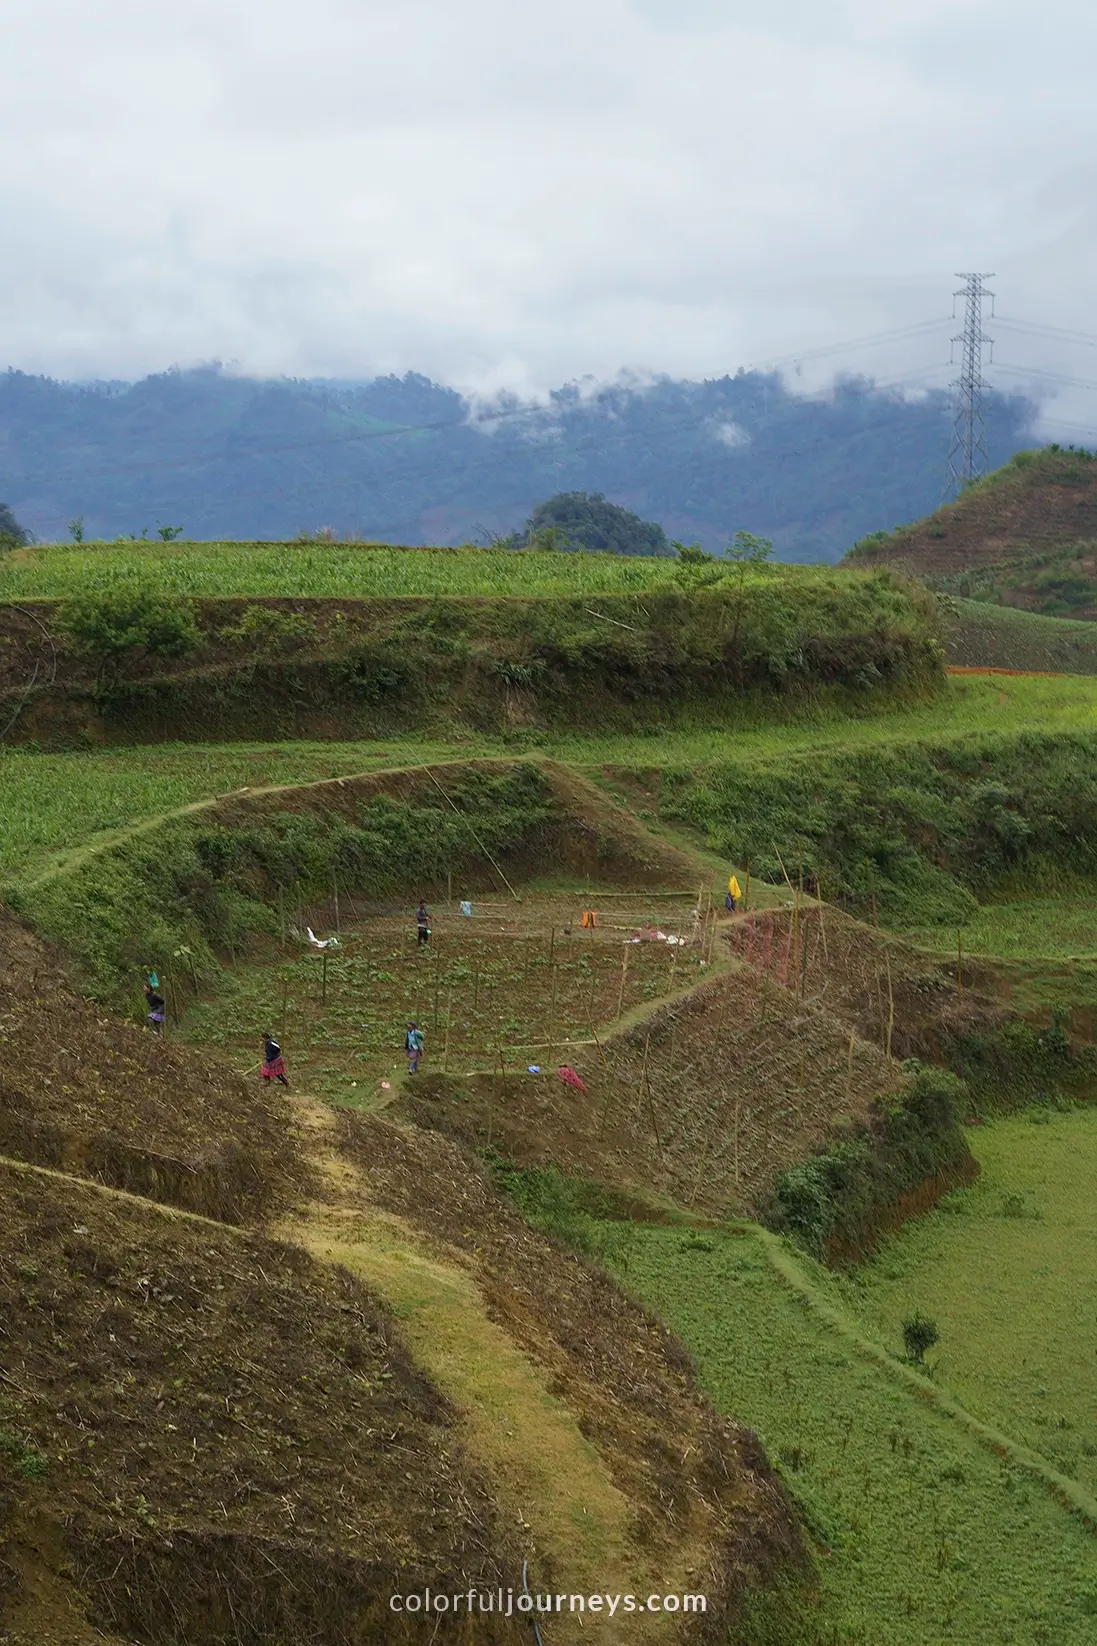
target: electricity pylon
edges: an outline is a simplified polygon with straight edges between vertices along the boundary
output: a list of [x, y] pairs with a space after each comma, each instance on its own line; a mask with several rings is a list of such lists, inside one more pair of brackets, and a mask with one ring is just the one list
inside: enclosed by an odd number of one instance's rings
[[987, 472], [989, 465], [983, 411], [982, 346], [994, 343], [982, 330], [984, 298], [993, 300], [994, 294], [985, 287], [984, 281], [994, 276], [988, 273], [966, 272], [957, 275], [966, 282], [953, 296], [965, 298], [964, 329], [952, 339], [954, 361], [956, 344], [961, 344], [960, 375], [952, 385], [954, 424], [948, 459], [948, 479], [945, 497], [954, 496]]

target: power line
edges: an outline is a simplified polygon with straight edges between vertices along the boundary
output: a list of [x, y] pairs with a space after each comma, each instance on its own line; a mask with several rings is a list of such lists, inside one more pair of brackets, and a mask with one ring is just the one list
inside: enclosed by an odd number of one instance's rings
[[1097, 335], [1057, 327], [1038, 322], [1021, 321], [1004, 318], [995, 314], [994, 319], [997, 326], [1022, 333], [1053, 340], [1061, 340], [1079, 343], [1085, 346], [1097, 347]]
[[1085, 389], [1097, 390], [1097, 384], [1059, 373], [1041, 368], [1026, 367], [1006, 362], [994, 362], [994, 370], [1013, 372]]
[[915, 323], [902, 327], [830, 345], [820, 346], [779, 357], [775, 357], [754, 363], [748, 368], [751, 372], [770, 370], [786, 364], [795, 364], [856, 348], [868, 347], [878, 344], [898, 341], [938, 329], [949, 323], [949, 316], [937, 319]]
[[994, 295], [983, 284], [993, 274], [969, 272], [957, 274], [966, 284], [954, 293], [954, 297], [964, 297], [964, 330], [952, 339], [953, 346], [961, 344], [960, 375], [953, 385], [954, 403], [954, 425], [952, 441], [948, 456], [948, 476], [945, 497], [955, 496], [987, 472], [989, 466], [983, 406], [985, 384], [982, 374], [982, 346], [991, 341], [982, 330], [983, 300]]

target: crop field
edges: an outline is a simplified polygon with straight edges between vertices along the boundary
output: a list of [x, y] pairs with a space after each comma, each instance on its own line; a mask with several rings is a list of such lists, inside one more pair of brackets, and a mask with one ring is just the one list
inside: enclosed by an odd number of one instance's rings
[[832, 710], [816, 713], [746, 710], [741, 724], [723, 729], [665, 726], [648, 734], [603, 737], [520, 733], [510, 738], [466, 737], [451, 743], [415, 737], [386, 737], [384, 741], [197, 745], [168, 744], [68, 753], [42, 753], [21, 749], [0, 752], [0, 877], [8, 880], [47, 865], [52, 855], [73, 850], [97, 837], [241, 786], [304, 782], [386, 766], [495, 754], [542, 753], [586, 767], [617, 766], [639, 769], [698, 766], [714, 760], [776, 761], [800, 751], [851, 748], [895, 742], [931, 742], [1027, 730], [1097, 731], [1097, 677], [1015, 678], [966, 676], [952, 679], [934, 704], [853, 715]]
[[719, 1407], [755, 1429], [803, 1509], [818, 1548], [822, 1606], [805, 1639], [815, 1646], [1073, 1646], [1092, 1642], [1097, 1614], [1097, 1541], [1036, 1478], [984, 1448], [962, 1428], [858, 1353], [852, 1343], [811, 1313], [773, 1269], [760, 1240], [748, 1233], [683, 1233], [681, 1229], [613, 1225], [605, 1247], [622, 1281], [677, 1333], [696, 1357], [702, 1379]]
[[[204, 543], [44, 546], [11, 554], [0, 568], [0, 601], [64, 597], [79, 590], [98, 590], [139, 581], [153, 582], [161, 592], [185, 596], [363, 597], [367, 596], [560, 595], [628, 593], [677, 585], [677, 563], [674, 558], [479, 549], [410, 549], [380, 545]], [[748, 581], [793, 577], [802, 582], [836, 582], [831, 569], [782, 568], [745, 572]]]
[[[969, 954], [1019, 960], [1097, 957], [1097, 889], [1082, 883], [1077, 888], [1052, 896], [998, 898], [981, 904], [977, 914], [962, 926], [962, 945]], [[911, 940], [925, 947], [956, 953], [956, 935], [946, 929], [930, 927], [909, 933]]]
[[1093, 1494], [1097, 1489], [1097, 1111], [1038, 1109], [973, 1129], [968, 1140], [983, 1169], [978, 1180], [926, 1217], [908, 1224], [854, 1278], [841, 1283], [847, 1305], [874, 1335], [896, 1344], [902, 1320], [918, 1310], [937, 1321], [940, 1345], [930, 1352], [937, 1378], [977, 1416], [1003, 1427]]
[[[592, 1027], [698, 978], [701, 959], [698, 944], [677, 948], [661, 942], [630, 943], [628, 965], [622, 967], [623, 940], [649, 921], [673, 935], [686, 931], [696, 892], [677, 898], [599, 900], [598, 894], [525, 897], [519, 914], [513, 905], [475, 902], [471, 921], [450, 910], [434, 914], [431, 943], [419, 951], [412, 915], [381, 917], [345, 934], [325, 966], [322, 953], [308, 949], [285, 962], [241, 969], [232, 975], [218, 999], [190, 1004], [186, 974], [175, 979], [171, 1002], [181, 1013], [183, 1037], [191, 1044], [222, 1048], [241, 1069], [255, 1070], [260, 1035], [269, 1027], [279, 1036], [291, 1066], [304, 1069], [310, 1090], [373, 1107], [381, 1098], [378, 1081], [400, 1069], [404, 1027], [414, 1017], [426, 1035], [425, 1070], [458, 1073], [474, 1069], [522, 1072], [531, 1064], [572, 1059], [567, 1043], [592, 1044]], [[599, 927], [593, 933], [580, 930], [583, 907], [590, 901], [598, 912]]]
[[[91, 841], [203, 799], [243, 787], [302, 783], [393, 764], [392, 752], [375, 744], [291, 744], [266, 747], [170, 745], [70, 754], [49, 754], [20, 749], [0, 751], [0, 877], [9, 880], [32, 868], [45, 866], [52, 854], [65, 854]], [[414, 758], [432, 759], [430, 748], [420, 745]]]

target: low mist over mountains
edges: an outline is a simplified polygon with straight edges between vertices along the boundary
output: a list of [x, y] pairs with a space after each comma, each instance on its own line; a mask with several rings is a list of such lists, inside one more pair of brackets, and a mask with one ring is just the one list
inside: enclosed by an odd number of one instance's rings
[[[826, 398], [797, 398], [776, 374], [745, 373], [705, 382], [663, 380], [561, 388], [537, 409], [503, 398], [485, 407], [415, 374], [360, 383], [246, 379], [214, 367], [153, 376], [135, 384], [72, 385], [9, 370], [0, 380], [0, 495], [39, 538], [63, 538], [77, 516], [87, 538], [156, 532], [157, 524], [182, 526], [187, 537], [282, 539], [325, 527], [371, 539], [408, 543], [454, 543], [506, 534], [521, 524], [544, 497], [561, 491], [595, 490], [661, 524], [669, 536], [720, 550], [738, 529], [768, 536], [784, 560], [836, 560], [859, 536], [921, 516], [940, 503], [949, 433], [948, 396], [935, 390], [915, 400], [860, 380], [840, 381]], [[1031, 441], [1032, 405], [1020, 397], [988, 397], [988, 443], [992, 467]]]

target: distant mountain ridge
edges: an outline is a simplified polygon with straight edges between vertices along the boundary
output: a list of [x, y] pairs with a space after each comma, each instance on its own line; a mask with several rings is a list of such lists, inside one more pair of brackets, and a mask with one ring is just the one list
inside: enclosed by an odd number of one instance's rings
[[[780, 559], [834, 561], [864, 534], [923, 515], [939, 501], [948, 439], [947, 396], [937, 391], [912, 399], [856, 379], [838, 383], [827, 397], [797, 398], [776, 374], [746, 373], [703, 382], [670, 379], [560, 388], [538, 409], [504, 396], [487, 409], [415, 373], [360, 383], [250, 379], [209, 367], [166, 373], [128, 384], [73, 385], [10, 370], [0, 377], [0, 496], [40, 538], [64, 538], [71, 520], [82, 515], [86, 537], [113, 537], [178, 523], [189, 537], [283, 539], [324, 526], [365, 538], [408, 543], [455, 543], [512, 532], [545, 497], [564, 491], [600, 492], [663, 526], [669, 536], [719, 551], [739, 529], [770, 537]], [[1020, 397], [991, 396], [987, 407], [991, 459], [999, 464], [1030, 441], [1031, 405]]]

